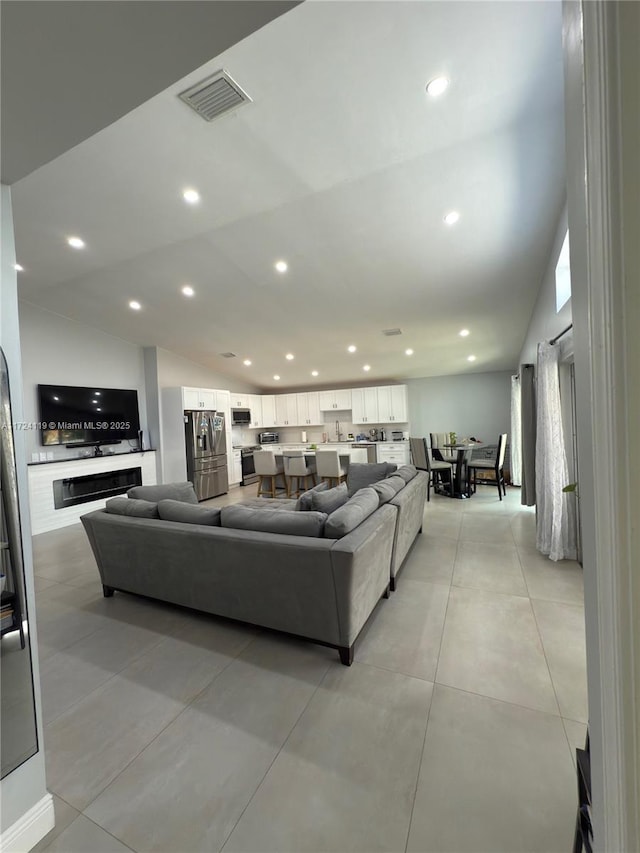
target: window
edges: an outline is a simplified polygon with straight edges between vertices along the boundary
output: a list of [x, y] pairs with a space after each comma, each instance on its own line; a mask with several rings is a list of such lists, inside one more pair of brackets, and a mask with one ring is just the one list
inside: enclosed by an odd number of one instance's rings
[[567, 231], [558, 260], [555, 271], [556, 295], [556, 312], [558, 313], [561, 309], [571, 297], [571, 283], [569, 241], [569, 232]]

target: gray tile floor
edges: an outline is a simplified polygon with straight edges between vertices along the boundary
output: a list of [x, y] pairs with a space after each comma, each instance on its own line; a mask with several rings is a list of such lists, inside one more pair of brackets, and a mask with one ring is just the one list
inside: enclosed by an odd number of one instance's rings
[[[34, 549], [48, 785], [54, 796], [58, 826], [35, 849], [71, 853], [133, 850], [178, 853], [213, 851], [411, 851], [489, 853], [521, 851], [567, 851], [571, 845], [576, 797], [573, 751], [586, 734], [586, 683], [581, 568], [573, 562], [552, 563], [535, 552], [535, 515], [519, 505], [519, 490], [511, 489], [502, 503], [492, 487], [482, 487], [469, 502], [433, 496], [425, 511], [424, 533], [418, 537], [390, 600], [381, 602], [358, 643], [353, 667], [342, 667], [333, 650], [122, 594], [103, 600], [92, 554], [80, 525], [34, 537]], [[228, 503], [254, 496], [255, 488], [237, 489], [212, 503]]]

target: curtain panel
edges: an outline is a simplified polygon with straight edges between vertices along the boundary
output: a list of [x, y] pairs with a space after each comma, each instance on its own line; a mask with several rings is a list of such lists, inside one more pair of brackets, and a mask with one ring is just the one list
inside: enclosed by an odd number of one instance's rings
[[533, 364], [523, 364], [520, 368], [521, 418], [521, 479], [522, 483], [521, 496], [521, 505], [532, 506], [536, 504], [536, 410], [535, 387], [535, 372]]
[[536, 485], [536, 545], [539, 551], [554, 560], [576, 559], [575, 523], [573, 503], [562, 489], [569, 482], [563, 430], [558, 368], [560, 353], [560, 347], [543, 342], [538, 345], [537, 372], [536, 465], [535, 479]]
[[511, 432], [510, 455], [510, 473], [512, 486], [521, 486], [522, 482], [521, 472], [522, 468], [521, 453], [521, 402], [520, 379], [518, 375], [511, 376]]

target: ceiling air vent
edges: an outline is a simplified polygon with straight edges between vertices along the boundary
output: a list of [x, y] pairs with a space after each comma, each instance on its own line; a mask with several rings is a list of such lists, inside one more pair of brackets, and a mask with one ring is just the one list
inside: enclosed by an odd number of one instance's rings
[[221, 70], [205, 80], [201, 81], [180, 94], [180, 98], [197, 112], [205, 121], [211, 121], [224, 113], [252, 100], [242, 89], [225, 71]]
[[228, 359], [237, 357], [235, 353], [231, 352], [225, 352], [220, 354], [221, 357], [226, 358]]
[[388, 329], [382, 330], [382, 334], [386, 336], [395, 336], [403, 334], [400, 328], [391, 328], [393, 329]]

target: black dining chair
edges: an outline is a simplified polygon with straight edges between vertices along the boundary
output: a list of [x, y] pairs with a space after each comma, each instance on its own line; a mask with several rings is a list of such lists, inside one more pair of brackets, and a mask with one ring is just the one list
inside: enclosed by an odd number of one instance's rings
[[452, 485], [452, 475], [453, 467], [450, 462], [432, 461], [426, 440], [423, 436], [422, 438], [410, 438], [410, 447], [413, 463], [415, 467], [428, 473], [427, 496], [427, 501], [430, 501], [430, 489], [433, 486], [435, 492], [435, 482], [434, 478], [436, 474], [441, 478], [443, 474], [447, 474], [448, 483], [450, 490]]
[[[506, 497], [506, 486], [503, 467], [506, 450], [507, 438], [507, 433], [500, 435], [495, 459], [485, 459], [471, 460], [468, 464], [468, 468], [471, 485], [475, 494], [477, 482], [488, 484], [497, 484], [499, 497], [501, 501], [504, 493]], [[493, 471], [495, 480], [477, 480], [477, 471]]]

